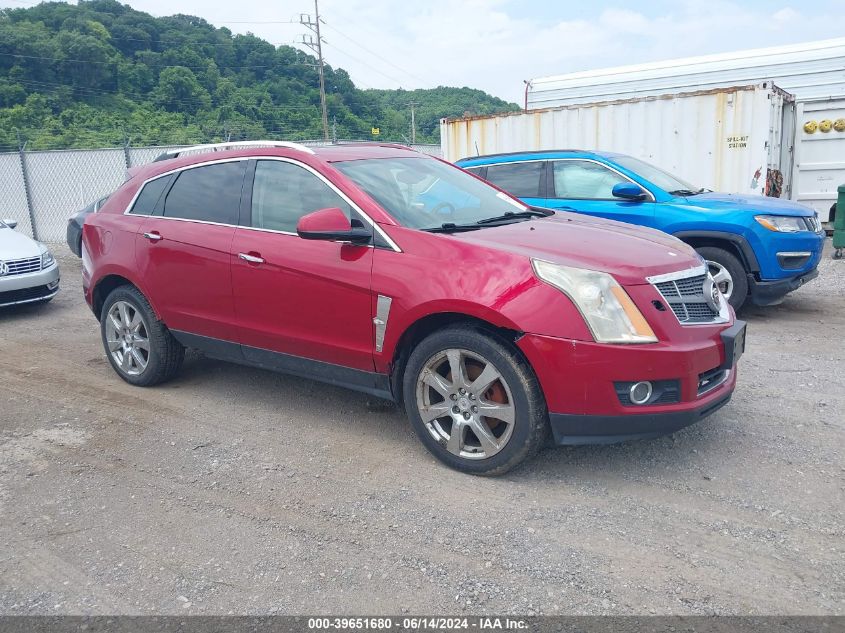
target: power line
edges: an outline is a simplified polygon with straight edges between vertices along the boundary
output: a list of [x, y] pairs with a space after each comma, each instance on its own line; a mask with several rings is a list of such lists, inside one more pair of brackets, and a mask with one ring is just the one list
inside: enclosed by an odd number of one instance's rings
[[325, 24], [328, 28], [358, 47], [391, 66], [395, 69], [425, 85], [432, 86], [431, 82], [426, 81], [402, 68], [398, 66], [382, 55], [368, 48], [342, 32], [334, 26], [330, 24]]
[[[0, 56], [6, 56], [18, 58], [34, 59], [38, 60], [90, 64], [113, 65], [119, 64], [120, 60], [110, 61], [86, 60], [71, 58], [61, 58], [36, 56], [13, 53], [0, 53]], [[263, 65], [235, 66], [217, 66], [218, 69], [227, 70], [239, 70], [260, 69], [273, 68], [278, 64], [265, 64]], [[194, 70], [208, 70], [208, 66], [186, 66], [174, 64], [165, 64], [158, 66], [154, 64], [153, 65], [160, 68], [173, 68], [182, 67]], [[295, 63], [297, 64], [281, 64], [286, 66], [293, 65], [310, 65], [308, 64]]]
[[368, 63], [340, 48], [336, 45], [329, 42], [325, 42], [326, 45], [355, 61], [356, 61], [372, 71], [377, 73], [397, 84], [401, 88], [404, 82], [389, 75], [374, 67]]
[[[57, 92], [61, 89], [67, 89], [78, 92], [87, 93], [94, 95], [106, 95], [141, 100], [149, 99], [150, 94], [136, 93], [121, 91], [110, 91], [94, 88], [50, 82], [23, 79], [16, 82], [31, 85], [36, 88], [48, 89]], [[281, 109], [302, 110], [310, 110], [318, 106], [312, 105], [291, 105], [273, 104], [273, 108]], [[205, 100], [195, 97], [190, 98], [179, 98], [171, 100], [174, 103], [178, 103], [184, 105], [192, 105], [203, 104]], [[260, 93], [261, 96], [266, 96], [272, 100], [272, 95], [265, 93]]]

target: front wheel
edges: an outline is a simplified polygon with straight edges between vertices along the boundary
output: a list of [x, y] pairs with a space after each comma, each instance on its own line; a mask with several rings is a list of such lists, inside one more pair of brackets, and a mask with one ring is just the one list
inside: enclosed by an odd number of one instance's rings
[[717, 286], [732, 307], [737, 310], [744, 304], [748, 295], [748, 282], [745, 270], [742, 264], [734, 255], [727, 251], [716, 247], [699, 247], [697, 251], [705, 260], [709, 270]]
[[116, 373], [125, 381], [136, 386], [151, 386], [169, 380], [178, 372], [184, 359], [185, 349], [172, 335], [165, 325], [159, 321], [144, 295], [133, 286], [120, 286], [112, 291], [105, 300], [100, 317], [102, 341], [109, 361]]
[[516, 349], [496, 336], [475, 328], [463, 326], [445, 329], [431, 334], [413, 350], [406, 366], [403, 383], [404, 402], [413, 427], [428, 450], [448, 466], [467, 473], [482, 475], [497, 475], [505, 473], [535, 454], [545, 442], [549, 427], [545, 402], [534, 372]]

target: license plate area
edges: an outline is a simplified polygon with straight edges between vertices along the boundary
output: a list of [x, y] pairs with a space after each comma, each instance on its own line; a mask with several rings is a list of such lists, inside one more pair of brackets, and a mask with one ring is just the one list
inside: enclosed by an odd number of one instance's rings
[[746, 340], [746, 323], [743, 321], [736, 321], [734, 325], [721, 333], [721, 337], [724, 345], [725, 359], [719, 369], [731, 369], [735, 366], [745, 350]]

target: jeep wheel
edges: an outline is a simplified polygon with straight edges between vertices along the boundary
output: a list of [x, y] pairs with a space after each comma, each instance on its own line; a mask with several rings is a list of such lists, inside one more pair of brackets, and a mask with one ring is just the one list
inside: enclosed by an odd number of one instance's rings
[[742, 306], [748, 296], [748, 282], [745, 270], [740, 261], [732, 254], [725, 250], [714, 247], [700, 247], [695, 250], [706, 260], [709, 271], [720, 290], [733, 308], [737, 310]]
[[538, 382], [530, 366], [510, 344], [487, 332], [469, 327], [453, 327], [434, 333], [422, 341], [411, 353], [404, 375], [403, 388], [405, 405], [414, 429], [429, 451], [448, 466], [470, 474], [495, 475], [505, 473], [536, 453], [544, 443], [548, 432], [548, 414]]
[[161, 383], [173, 377], [179, 370], [184, 358], [185, 348], [178, 343], [163, 323], [157, 319], [150, 305], [142, 293], [132, 286], [120, 286], [112, 291], [105, 300], [100, 317], [102, 339], [108, 360], [120, 377], [131, 384], [138, 386], [149, 386]]

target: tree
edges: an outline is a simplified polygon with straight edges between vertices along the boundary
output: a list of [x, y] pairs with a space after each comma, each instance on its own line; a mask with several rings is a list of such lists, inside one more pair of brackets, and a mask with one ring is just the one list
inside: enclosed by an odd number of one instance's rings
[[180, 111], [195, 114], [200, 110], [211, 108], [211, 99], [209, 93], [199, 82], [193, 72], [188, 68], [178, 66], [165, 68], [160, 74], [158, 85], [153, 93], [153, 102], [169, 111], [174, 112]]

